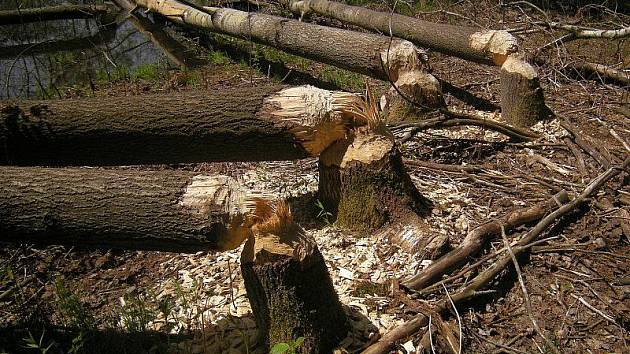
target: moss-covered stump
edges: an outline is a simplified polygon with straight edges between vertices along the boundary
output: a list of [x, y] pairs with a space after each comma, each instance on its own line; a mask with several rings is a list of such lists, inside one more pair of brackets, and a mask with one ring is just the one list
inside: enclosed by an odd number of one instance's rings
[[359, 231], [373, 231], [388, 223], [410, 218], [415, 218], [427, 212], [431, 203], [420, 194], [412, 182], [403, 165], [400, 153], [391, 134], [385, 131], [377, 132], [370, 131], [366, 128], [357, 130], [353, 136], [345, 140], [333, 144], [320, 155], [319, 168], [320, 179], [319, 198], [328, 209], [335, 214], [337, 226]]
[[269, 348], [278, 343], [290, 343], [300, 337], [304, 338], [303, 343], [297, 348], [296, 353], [330, 353], [348, 333], [349, 327], [346, 315], [335, 291], [323, 257], [319, 251], [313, 239], [304, 232], [293, 220], [287, 205], [281, 204], [277, 206], [264, 206], [259, 213], [262, 222], [253, 227], [253, 235], [246, 243], [241, 259], [241, 268], [247, 293], [260, 334], [260, 341]]

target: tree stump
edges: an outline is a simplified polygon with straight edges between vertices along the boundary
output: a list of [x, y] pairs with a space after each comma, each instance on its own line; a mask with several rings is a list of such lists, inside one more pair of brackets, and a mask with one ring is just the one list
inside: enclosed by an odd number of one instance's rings
[[515, 56], [508, 56], [501, 68], [501, 82], [500, 86], [501, 94], [501, 111], [503, 119], [510, 124], [519, 127], [530, 127], [538, 122], [548, 118], [552, 113], [545, 103], [543, 90], [540, 86], [538, 75], [534, 68], [527, 62]]
[[334, 143], [320, 155], [319, 167], [320, 181], [319, 197], [325, 207], [336, 215], [336, 222], [339, 226], [359, 231], [370, 231], [378, 229], [386, 223], [412, 219], [415, 224], [419, 216], [426, 213], [430, 208], [431, 203], [418, 192], [405, 169], [393, 136], [384, 128], [375, 130], [369, 127], [356, 129], [353, 136], [345, 140]]
[[287, 206], [283, 203], [272, 205], [261, 203], [256, 212], [261, 221], [252, 228], [252, 234], [245, 245], [241, 258], [241, 268], [247, 293], [258, 328], [261, 342], [268, 348], [279, 343], [290, 343], [300, 337], [304, 338], [303, 343], [296, 349], [296, 353], [330, 353], [347, 334], [349, 327], [345, 313], [335, 291], [323, 257], [312, 238], [305, 234], [304, 230], [295, 223]]

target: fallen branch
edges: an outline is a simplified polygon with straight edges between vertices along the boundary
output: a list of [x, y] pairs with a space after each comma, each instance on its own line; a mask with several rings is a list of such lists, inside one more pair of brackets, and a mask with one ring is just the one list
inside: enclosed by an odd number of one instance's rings
[[622, 70], [612, 68], [606, 65], [582, 61], [570, 64], [567, 65], [575, 70], [595, 74], [604, 78], [612, 80], [626, 85], [630, 84], [630, 72]]
[[[532, 243], [554, 222], [559, 218], [571, 212], [599, 190], [604, 184], [622, 172], [627, 172], [630, 165], [630, 158], [628, 158], [620, 165], [611, 167], [597, 177], [574, 199], [556, 210], [545, 217], [512, 248], [515, 256], [525, 253], [530, 249]], [[366, 349], [362, 354], [383, 354], [388, 353], [395, 343], [415, 333], [428, 324], [428, 316], [419, 314], [407, 322], [397, 327], [385, 334], [375, 343]], [[459, 303], [485, 293], [483, 289], [502, 271], [511, 263], [511, 255], [504, 255], [498, 261], [478, 275], [467, 286], [451, 297], [454, 303]], [[437, 312], [444, 312], [447, 308], [448, 299], [443, 299], [436, 304], [433, 310]]]
[[589, 142], [583, 137], [576, 126], [569, 122], [565, 117], [560, 120], [560, 125], [571, 134], [575, 143], [583, 150], [589, 155], [606, 168], [610, 165], [610, 161], [605, 157]]
[[437, 280], [444, 274], [453, 269], [465, 263], [472, 257], [481, 251], [486, 244], [491, 240], [501, 235], [501, 229], [504, 228], [507, 232], [521, 226], [539, 220], [555, 208], [568, 202], [568, 195], [565, 191], [561, 191], [545, 202], [535, 206], [515, 211], [508, 214], [501, 219], [492, 221], [479, 226], [472, 230], [457, 247], [430, 265], [418, 274], [409, 279], [402, 282], [401, 284], [409, 289], [420, 290], [431, 284]]
[[516, 127], [488, 118], [488, 112], [479, 113], [464, 111], [450, 108], [439, 111], [445, 115], [445, 117], [423, 120], [425, 121], [398, 124], [391, 127], [393, 131], [408, 128], [413, 128], [401, 138], [401, 144], [406, 142], [419, 132], [423, 130], [457, 126], [476, 126], [486, 128], [503, 134], [518, 141], [530, 141], [539, 137], [538, 135], [525, 128]]
[[88, 18], [107, 13], [112, 11], [112, 7], [107, 5], [97, 4], [90, 5], [78, 4], [76, 5], [66, 4], [62, 5], [45, 7], [10, 10], [4, 10], [0, 11], [0, 25], [8, 25], [51, 20], [72, 19], [79, 19]]

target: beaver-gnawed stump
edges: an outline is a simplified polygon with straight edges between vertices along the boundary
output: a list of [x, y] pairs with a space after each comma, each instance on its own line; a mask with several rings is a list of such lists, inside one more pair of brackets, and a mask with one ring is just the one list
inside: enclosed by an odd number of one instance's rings
[[291, 214], [286, 205], [280, 204], [275, 206], [264, 206], [268, 209], [259, 213], [259, 217], [264, 221], [254, 226], [252, 235], [246, 244], [241, 257], [241, 268], [247, 293], [262, 343], [268, 348], [279, 343], [289, 343], [300, 337], [304, 338], [303, 343], [296, 349], [296, 353], [330, 353], [347, 335], [349, 326], [346, 315], [335, 291], [323, 257], [312, 238], [306, 234], [302, 228], [293, 222]]
[[326, 207], [336, 215], [336, 225], [351, 230], [363, 232], [374, 231], [389, 223], [389, 227], [383, 229], [384, 236], [412, 252], [417, 251], [426, 241], [426, 233], [422, 216], [430, 210], [431, 202], [421, 195], [413, 183], [403, 164], [400, 152], [391, 133], [385, 130], [364, 129], [360, 128], [355, 130], [354, 135], [344, 140], [335, 143], [321, 153], [319, 164], [320, 181], [319, 186], [319, 198]]

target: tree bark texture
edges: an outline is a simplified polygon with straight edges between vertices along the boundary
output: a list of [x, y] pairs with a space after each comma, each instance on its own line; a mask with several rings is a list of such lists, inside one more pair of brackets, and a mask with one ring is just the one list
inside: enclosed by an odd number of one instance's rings
[[75, 5], [67, 4], [65, 5], [53, 6], [37, 8], [30, 8], [11, 10], [4, 10], [0, 11], [0, 25], [8, 25], [25, 23], [51, 20], [72, 19], [78, 19], [89, 18], [112, 11], [112, 7], [107, 5], [97, 4], [88, 5], [80, 4]]
[[[508, 120], [519, 126], [528, 127], [549, 116], [549, 109], [545, 106], [543, 92], [540, 86], [537, 73], [532, 66], [519, 58], [518, 54], [519, 48], [517, 39], [508, 32], [501, 30], [482, 30], [468, 27], [434, 23], [407, 16], [371, 10], [364, 8], [326, 0], [282, 0], [293, 12], [301, 14], [313, 12], [370, 30], [386, 33], [408, 40], [418, 45], [436, 50], [445, 54], [484, 64], [499, 66], [502, 74], [501, 105], [502, 112]], [[514, 70], [516, 66], [524, 69]]]
[[189, 252], [234, 249], [248, 237], [253, 222], [249, 217], [257, 198], [267, 200], [271, 199], [268, 194], [248, 189], [232, 178], [218, 175], [206, 175], [192, 172], [168, 170], [156, 171], [121, 169], [0, 167], [0, 243], [31, 243], [43, 245], [56, 244], [86, 247]]
[[[267, 45], [300, 56], [380, 79], [395, 82], [404, 76], [406, 81], [404, 85], [409, 95], [427, 93], [426, 98], [422, 96], [411, 96], [421, 104], [428, 107], [444, 105], [439, 82], [426, 70], [422, 52], [408, 41], [377, 35], [323, 26], [257, 13], [250, 13], [227, 8], [208, 8], [200, 9], [171, 0], [158, 1], [154, 0], [136, 0], [137, 4], [160, 14], [175, 22], [229, 35]], [[413, 78], [413, 88], [407, 89], [413, 76], [421, 78], [416, 82]]]
[[319, 164], [320, 183], [319, 197], [323, 204], [336, 215], [336, 223], [342, 227], [363, 231], [371, 231], [379, 228], [386, 223], [399, 220], [411, 223], [430, 208], [430, 202], [419, 193], [405, 170], [399, 151], [391, 135], [387, 133], [359, 132], [348, 140], [340, 141], [332, 145], [321, 154]]
[[344, 23], [355, 25], [369, 30], [392, 35], [401, 38], [406, 39], [418, 45], [436, 50], [445, 54], [489, 65], [501, 65], [508, 54], [515, 53], [518, 49], [517, 39], [505, 31], [483, 30], [474, 28], [429, 22], [412, 17], [372, 10], [357, 6], [352, 6], [337, 2], [322, 0], [307, 0], [303, 1], [289, 0], [282, 0], [294, 13], [303, 14], [314, 12], [320, 15], [337, 19]]
[[275, 219], [256, 228], [252, 236], [245, 245], [241, 259], [241, 268], [247, 293], [262, 341], [269, 348], [278, 343], [289, 343], [302, 336], [305, 341], [296, 349], [296, 353], [312, 354], [329, 353], [346, 337], [349, 329], [348, 322], [343, 308], [335, 291], [323, 257], [311, 236], [306, 235], [302, 229], [291, 221]]
[[529, 127], [540, 121], [547, 119], [552, 113], [545, 103], [543, 90], [540, 86], [537, 73], [530, 64], [516, 57], [510, 57], [505, 62], [501, 68], [500, 92], [501, 98], [501, 113], [504, 120], [510, 124], [519, 127]]
[[346, 123], [343, 114], [337, 114], [338, 101], [355, 97], [351, 94], [322, 90], [309, 86], [303, 86], [283, 89], [277, 85], [251, 88], [226, 88], [205, 92], [143, 95], [139, 96], [38, 101], [9, 101], [0, 103], [0, 162], [4, 164], [25, 165], [116, 165], [174, 163], [217, 161], [286, 160], [315, 156], [332, 142], [345, 136]]

